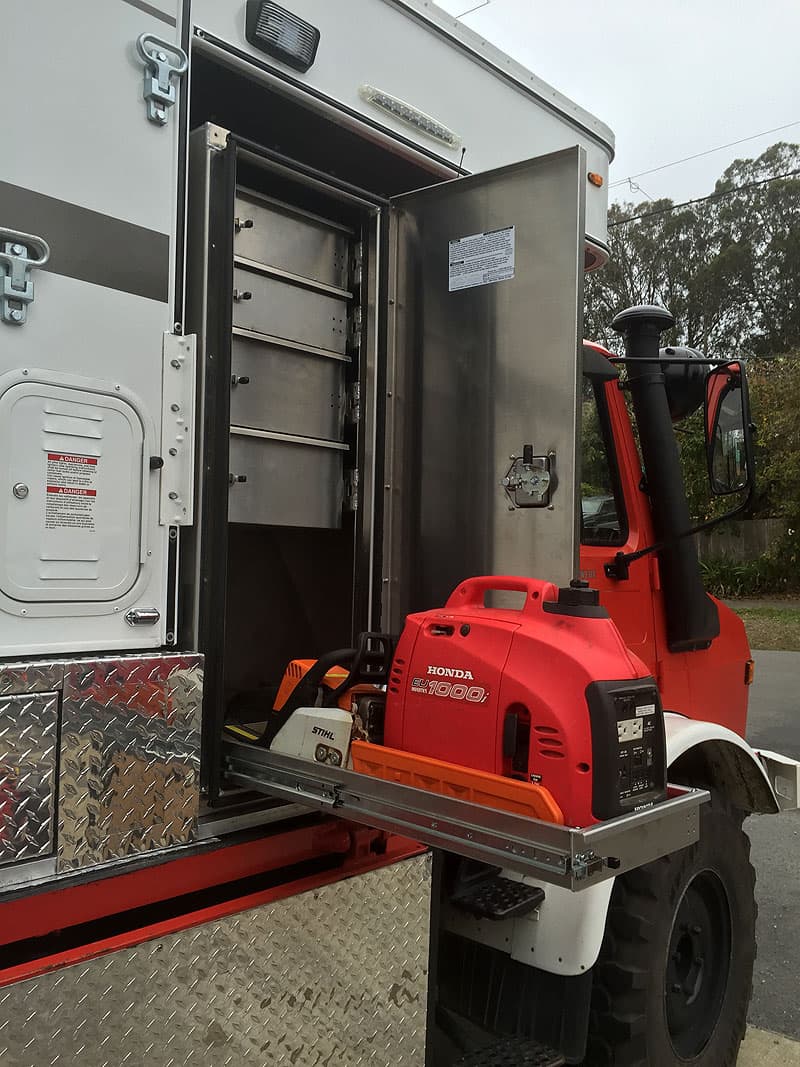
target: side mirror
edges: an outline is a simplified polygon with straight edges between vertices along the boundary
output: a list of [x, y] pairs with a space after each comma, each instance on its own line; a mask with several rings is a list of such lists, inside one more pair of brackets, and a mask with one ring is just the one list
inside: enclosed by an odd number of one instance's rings
[[742, 364], [734, 362], [711, 370], [706, 380], [705, 415], [706, 451], [711, 492], [717, 495], [726, 495], [752, 488], [754, 471], [751, 421], [746, 376]]

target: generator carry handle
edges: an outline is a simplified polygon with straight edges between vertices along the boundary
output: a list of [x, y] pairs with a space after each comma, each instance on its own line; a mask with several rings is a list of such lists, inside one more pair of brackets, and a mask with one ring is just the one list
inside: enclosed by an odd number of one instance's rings
[[526, 597], [523, 605], [519, 609], [511, 608], [503, 610], [517, 610], [523, 613], [541, 612], [543, 603], [558, 600], [558, 588], [554, 583], [523, 576], [490, 576], [472, 577], [461, 583], [448, 598], [445, 608], [455, 610], [467, 608], [485, 608], [485, 597], [488, 592], [497, 591], [507, 591], [525, 593]]

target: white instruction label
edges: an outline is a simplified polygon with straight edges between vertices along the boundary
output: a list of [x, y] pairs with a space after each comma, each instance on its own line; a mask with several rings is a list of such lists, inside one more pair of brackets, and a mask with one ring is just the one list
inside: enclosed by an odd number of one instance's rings
[[47, 529], [66, 528], [76, 528], [95, 531], [95, 511], [97, 492], [98, 458], [75, 454], [47, 453], [45, 524]]
[[510, 226], [503, 229], [466, 236], [449, 242], [449, 292], [489, 284], [514, 278], [515, 268], [515, 226]]
[[636, 706], [636, 715], [640, 717], [645, 716], [655, 715], [656, 711], [656, 704], [648, 704], [644, 705]]

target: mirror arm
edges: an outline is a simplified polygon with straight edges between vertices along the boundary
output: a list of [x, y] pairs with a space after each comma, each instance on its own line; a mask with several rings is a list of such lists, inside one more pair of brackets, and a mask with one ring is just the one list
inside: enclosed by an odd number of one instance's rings
[[619, 581], [629, 580], [630, 564], [645, 556], [673, 546], [678, 542], [705, 530], [710, 529], [746, 511], [751, 505], [755, 492], [755, 484], [751, 482], [747, 495], [736, 507], [722, 515], [705, 521], [687, 530], [673, 538], [653, 544], [635, 552], [629, 553], [617, 552], [612, 562], [604, 564], [604, 572], [607, 578]]

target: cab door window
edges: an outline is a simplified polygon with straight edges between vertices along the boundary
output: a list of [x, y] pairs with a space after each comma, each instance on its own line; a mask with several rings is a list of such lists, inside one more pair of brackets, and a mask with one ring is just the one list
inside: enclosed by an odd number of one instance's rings
[[602, 385], [593, 383], [589, 378], [584, 378], [581, 409], [582, 420], [581, 439], [581, 543], [585, 545], [604, 545], [617, 546], [625, 543], [628, 531], [610, 423]]

